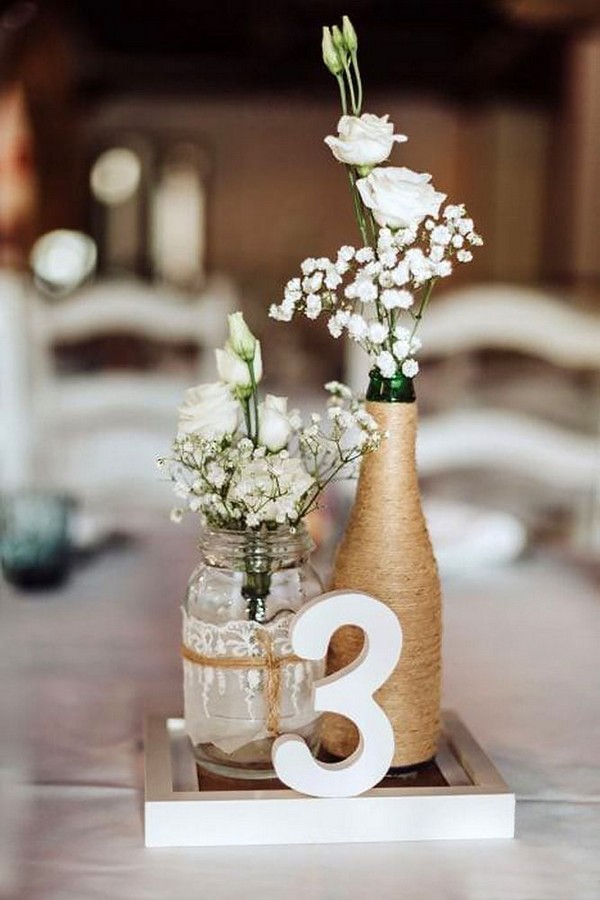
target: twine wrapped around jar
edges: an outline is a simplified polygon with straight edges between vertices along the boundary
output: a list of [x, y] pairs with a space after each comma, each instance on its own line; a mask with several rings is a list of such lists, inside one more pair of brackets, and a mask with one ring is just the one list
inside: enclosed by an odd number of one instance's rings
[[219, 656], [213, 657], [200, 654], [184, 644], [181, 645], [181, 655], [185, 660], [199, 666], [220, 669], [233, 669], [245, 671], [252, 669], [265, 670], [266, 674], [265, 696], [266, 710], [266, 727], [269, 735], [276, 736], [280, 734], [279, 726], [280, 722], [281, 672], [282, 667], [289, 665], [303, 664], [307, 662], [295, 655], [280, 657], [276, 654], [271, 636], [267, 630], [257, 625], [256, 638], [262, 649], [262, 655], [255, 657], [229, 657]]
[[[389, 435], [379, 449], [363, 459], [355, 502], [345, 534], [337, 552], [331, 588], [364, 591], [385, 602], [398, 615], [403, 631], [403, 648], [398, 668], [375, 696], [392, 723], [396, 745], [392, 767], [411, 767], [431, 759], [436, 751], [440, 725], [441, 639], [441, 600], [438, 573], [422, 509], [415, 457], [417, 407], [415, 402], [368, 402], [366, 409]], [[327, 713], [322, 728], [322, 743], [331, 754], [345, 758], [356, 748], [358, 737], [356, 726], [339, 716]], [[336, 632], [330, 644], [327, 671], [333, 673], [346, 666], [358, 656], [363, 644], [363, 633], [352, 625]]]

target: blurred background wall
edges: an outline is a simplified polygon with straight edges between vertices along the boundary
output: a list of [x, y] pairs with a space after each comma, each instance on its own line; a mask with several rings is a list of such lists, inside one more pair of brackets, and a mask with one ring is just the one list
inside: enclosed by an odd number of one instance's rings
[[[205, 4], [182, 0], [172, 3], [104, 2], [23, 2], [5, 5], [2, 30], [4, 99], [0, 114], [13, 125], [4, 131], [5, 156], [32, 160], [30, 212], [5, 228], [4, 244], [17, 241], [26, 249], [34, 234], [65, 226], [85, 228], [100, 244], [100, 273], [115, 266], [147, 277], [157, 270], [155, 195], [178, 146], [195, 152], [205, 207], [197, 243], [201, 266], [231, 272], [248, 295], [248, 303], [265, 303], [278, 295], [282, 279], [309, 253], [330, 251], [354, 231], [342, 172], [337, 174], [321, 138], [333, 130], [338, 113], [334, 84], [320, 62], [319, 27], [339, 12], [334, 3], [230, 4], [217, 15]], [[465, 198], [487, 239], [485, 252], [463, 277], [576, 284], [581, 294], [593, 295], [599, 268], [594, 237], [598, 224], [597, 145], [600, 38], [595, 0], [467, 0], [452, 2], [405, 0], [401, 3], [350, 3], [348, 10], [359, 26], [368, 107], [376, 112], [389, 111], [400, 129], [410, 134], [410, 143], [401, 150], [402, 162], [430, 172], [451, 196]], [[103, 150], [130, 146], [144, 167], [136, 204], [120, 201], [108, 228], [89, 188], [89, 173]], [[24, 132], [20, 139], [10, 137], [16, 128]]]
[[[205, 265], [230, 271], [253, 293], [277, 294], [282, 276], [316, 247], [330, 250], [354, 228], [343, 178], [337, 176], [320, 138], [333, 130], [337, 116], [335, 86], [320, 62], [319, 26], [338, 14], [334, 3], [230, 4], [216, 15], [205, 5], [183, 0], [167, 4], [68, 2], [22, 2], [5, 5], [2, 28], [3, 116], [13, 125], [4, 133], [5, 155], [32, 162], [37, 201], [21, 222], [22, 242], [54, 226], [86, 226], [101, 243], [108, 240], [89, 188], [89, 174], [99, 154], [113, 146], [131, 146], [143, 165], [140, 205], [149, 204], [177, 145], [193, 145], [206, 199], [206, 234], [198, 237]], [[465, 197], [487, 238], [486, 249], [468, 276], [577, 283], [582, 289], [599, 275], [593, 233], [598, 211], [596, 151], [600, 41], [595, 0], [467, 0], [452, 2], [405, 0], [401, 3], [351, 3], [348, 11], [360, 27], [362, 60], [369, 109], [389, 112], [411, 141], [401, 152], [403, 163], [430, 171], [450, 195]], [[100, 254], [100, 269], [114, 261], [147, 276], [157, 266], [146, 246], [134, 259]], [[135, 243], [124, 224], [134, 221], [122, 214], [121, 243]]]
[[[19, 0], [3, 4], [0, 16], [0, 254], [5, 341], [5, 424], [3, 484], [43, 483], [84, 494], [107, 462], [128, 460], [140, 479], [173, 430], [176, 401], [184, 384], [212, 376], [210, 348], [224, 337], [225, 313], [240, 305], [265, 343], [269, 357], [268, 382], [281, 390], [309, 392], [331, 377], [363, 378], [349, 349], [331, 339], [321, 323], [286, 328], [266, 319], [266, 311], [305, 257], [326, 254], [357, 238], [345, 178], [323, 143], [339, 118], [335, 83], [321, 63], [320, 27], [347, 13], [359, 30], [361, 68], [367, 89], [365, 109], [389, 117], [411, 140], [395, 151], [394, 162], [433, 174], [436, 186], [467, 205], [486, 241], [475, 262], [456, 274], [432, 307], [432, 335], [446, 299], [461, 308], [474, 295], [481, 336], [457, 350], [447, 336], [433, 341], [420, 383], [421, 408], [425, 415], [496, 408], [531, 418], [520, 438], [529, 461], [507, 474], [497, 458], [446, 467], [454, 474], [421, 468], [438, 492], [480, 498], [515, 511], [537, 522], [541, 497], [545, 524], [585, 519], [588, 534], [597, 511], [598, 475], [593, 462], [598, 431], [600, 350], [585, 349], [577, 334], [593, 344], [600, 301], [600, 3], [594, 0], [397, 0], [377, 3], [349, 2], [229, 3], [222, 8], [195, 0], [148, 4], [133, 0]], [[540, 464], [539, 455], [548, 435], [526, 430], [541, 421], [555, 426], [556, 453]], [[575, 347], [567, 359], [547, 348], [561, 342], [563, 332]], [[521, 316], [529, 345], [505, 334], [507, 320], [516, 334]], [[478, 433], [504, 427], [497, 421], [480, 423]], [[579, 478], [551, 477], [555, 471], [578, 470]], [[113, 425], [125, 431], [119, 440], [108, 432]], [[133, 426], [148, 439], [137, 446]], [[441, 443], [452, 444], [452, 422]]]

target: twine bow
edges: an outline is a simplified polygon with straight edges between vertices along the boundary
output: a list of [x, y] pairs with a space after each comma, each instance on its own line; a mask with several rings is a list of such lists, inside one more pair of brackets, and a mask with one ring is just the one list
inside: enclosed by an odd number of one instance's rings
[[281, 691], [281, 670], [283, 666], [305, 661], [294, 655], [278, 657], [275, 653], [271, 636], [266, 630], [262, 629], [256, 632], [257, 641], [261, 644], [264, 655], [255, 657], [211, 657], [202, 655], [182, 643], [181, 648], [181, 654], [184, 659], [196, 665], [214, 668], [233, 669], [266, 669], [266, 676], [265, 697], [267, 708], [266, 726], [269, 735], [279, 735], [279, 718]]

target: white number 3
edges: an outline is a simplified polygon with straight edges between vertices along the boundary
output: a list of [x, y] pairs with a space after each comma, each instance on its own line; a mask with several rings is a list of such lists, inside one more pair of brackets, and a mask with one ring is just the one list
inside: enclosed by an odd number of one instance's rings
[[335, 712], [353, 721], [360, 733], [359, 745], [351, 756], [338, 763], [326, 764], [315, 761], [302, 737], [296, 735], [284, 735], [278, 738], [273, 747], [273, 764], [279, 779], [293, 789], [305, 794], [320, 797], [339, 797], [356, 795], [373, 787], [387, 772], [394, 756], [394, 738], [391, 723], [373, 697], [374, 692], [389, 678], [399, 659], [402, 646], [402, 631], [396, 615], [381, 602], [366, 594], [355, 592], [335, 591], [321, 596], [307, 605], [296, 617], [291, 634], [294, 654], [309, 659], [322, 659], [333, 634], [341, 625], [356, 625], [364, 631], [365, 643], [359, 657], [348, 667], [314, 684], [314, 710]]

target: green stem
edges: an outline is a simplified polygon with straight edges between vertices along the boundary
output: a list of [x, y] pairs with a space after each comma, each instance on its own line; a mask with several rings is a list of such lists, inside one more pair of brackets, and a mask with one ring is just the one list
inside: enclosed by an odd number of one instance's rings
[[263, 541], [257, 536], [249, 535], [246, 542], [245, 557], [245, 567], [242, 590], [242, 594], [246, 601], [247, 616], [250, 621], [264, 622], [266, 616], [266, 601], [270, 591], [271, 583], [271, 567], [270, 560]]
[[247, 363], [250, 375], [252, 391], [251, 397], [254, 415], [254, 431], [251, 437], [251, 439], [255, 447], [258, 445], [259, 431], [258, 402], [257, 391], [257, 385], [254, 370], [254, 361]]
[[386, 310], [385, 313], [389, 335], [387, 344], [389, 352], [393, 353], [393, 346], [395, 339], [394, 334], [395, 328], [395, 324], [394, 319], [393, 310]]
[[356, 79], [358, 91], [357, 115], [361, 114], [363, 99], [363, 91], [362, 82], [359, 69], [357, 57], [357, 53], [353, 52], [351, 55], [351, 59]]
[[252, 432], [250, 411], [250, 407], [249, 398], [242, 399], [242, 404], [247, 433], [249, 438], [252, 439]]
[[369, 232], [365, 218], [361, 199], [357, 189], [354, 174], [350, 166], [346, 166], [350, 187], [353, 202], [354, 210], [361, 236], [365, 245], [370, 245]]
[[365, 210], [366, 220], [368, 227], [367, 229], [370, 234], [370, 240], [371, 246], [375, 247], [377, 240], [378, 227], [374, 219], [372, 212], [367, 208]]
[[338, 84], [340, 92], [342, 110], [344, 115], [347, 115], [347, 104], [346, 91], [343, 77], [337, 75], [336, 77]]
[[415, 335], [428, 303], [435, 285], [437, 278], [432, 278], [428, 283], [423, 295], [418, 311], [414, 317], [414, 324], [409, 339], [409, 353], [410, 351], [410, 345]]
[[346, 76], [346, 80], [349, 88], [353, 115], [358, 115], [353, 83], [350, 68], [344, 58], [343, 63], [344, 71]]
[[341, 458], [339, 463], [334, 465], [323, 481], [318, 482], [309, 500], [305, 503], [299, 516], [300, 519], [307, 515], [312, 508], [318, 497], [322, 494], [325, 489], [335, 478], [338, 473], [346, 466], [347, 466], [363, 455], [362, 453], [358, 452], [354, 455], [350, 454], [347, 458]]

